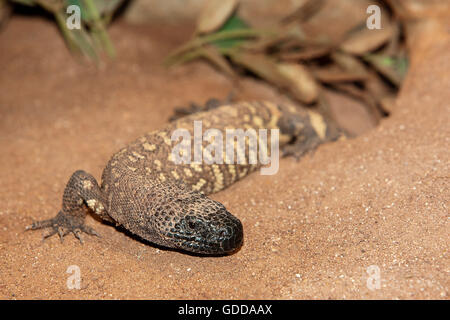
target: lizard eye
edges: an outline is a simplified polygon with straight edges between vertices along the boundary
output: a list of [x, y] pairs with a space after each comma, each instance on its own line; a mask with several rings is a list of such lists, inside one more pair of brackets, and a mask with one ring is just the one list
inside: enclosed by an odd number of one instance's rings
[[190, 217], [186, 222], [187, 229], [191, 231], [198, 231], [202, 230], [203, 226], [203, 222], [200, 220], [193, 217]]
[[197, 225], [196, 225], [195, 221], [189, 221], [188, 223], [188, 227], [191, 229], [195, 229]]
[[189, 215], [185, 218], [184, 225], [190, 230], [194, 230], [197, 226], [196, 220], [193, 216]]

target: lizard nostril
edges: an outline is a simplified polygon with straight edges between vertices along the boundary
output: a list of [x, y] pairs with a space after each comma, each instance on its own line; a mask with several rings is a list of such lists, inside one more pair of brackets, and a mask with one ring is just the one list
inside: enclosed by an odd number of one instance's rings
[[227, 226], [227, 227], [220, 230], [218, 234], [221, 244], [221, 246], [225, 252], [231, 252], [233, 251], [242, 245], [243, 239], [243, 230], [242, 225], [239, 220], [234, 226]]
[[219, 233], [219, 239], [223, 239], [227, 237], [227, 230], [225, 229], [221, 229]]

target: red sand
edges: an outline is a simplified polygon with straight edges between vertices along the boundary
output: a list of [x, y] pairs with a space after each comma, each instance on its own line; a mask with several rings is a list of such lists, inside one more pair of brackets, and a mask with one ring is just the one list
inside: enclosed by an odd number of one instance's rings
[[[365, 133], [352, 140], [321, 146], [314, 155], [309, 155], [298, 162], [288, 158], [281, 161], [279, 174], [272, 176], [252, 175], [228, 189], [213, 196], [243, 221], [245, 233], [245, 245], [234, 255], [217, 258], [202, 258], [150, 246], [90, 217], [87, 222], [102, 234], [102, 238], [86, 237], [83, 246], [71, 235], [61, 244], [56, 236], [41, 243], [41, 232], [25, 232], [23, 228], [32, 221], [54, 216], [60, 208], [63, 189], [71, 173], [77, 169], [84, 169], [98, 178], [110, 156], [120, 148], [145, 132], [163, 126], [175, 106], [191, 101], [202, 102], [211, 97], [225, 97], [232, 87], [230, 81], [203, 63], [196, 63], [167, 71], [161, 67], [161, 59], [182, 40], [183, 33], [176, 29], [116, 26], [111, 31], [120, 56], [115, 64], [110, 63], [98, 69], [81, 65], [72, 59], [53, 25], [39, 19], [13, 18], [7, 29], [0, 34], [0, 175], [0, 299], [116, 298], [186, 299], [237, 298], [243, 299], [354, 298], [414, 298], [448, 299], [449, 237], [449, 160], [450, 42], [448, 37], [435, 42], [412, 67], [392, 116], [370, 131], [370, 123], [354, 125], [354, 131]], [[283, 99], [278, 93], [254, 81], [245, 81], [242, 97]], [[69, 265], [78, 265], [81, 271], [81, 290], [69, 290], [66, 285]], [[374, 264], [380, 268], [381, 287], [372, 291], [367, 288], [367, 268]]]

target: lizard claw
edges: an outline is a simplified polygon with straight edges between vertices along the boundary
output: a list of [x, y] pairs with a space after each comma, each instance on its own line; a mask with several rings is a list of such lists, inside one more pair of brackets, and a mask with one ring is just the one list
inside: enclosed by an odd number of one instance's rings
[[64, 238], [68, 233], [73, 233], [76, 238], [83, 244], [83, 240], [82, 235], [83, 232], [90, 235], [100, 236], [94, 229], [84, 224], [84, 220], [79, 217], [63, 213], [61, 210], [54, 218], [46, 220], [34, 222], [30, 225], [25, 228], [25, 230], [31, 230], [44, 229], [48, 228], [51, 230], [46, 234], [44, 234], [42, 240], [44, 240], [58, 233], [60, 239], [62, 243]]

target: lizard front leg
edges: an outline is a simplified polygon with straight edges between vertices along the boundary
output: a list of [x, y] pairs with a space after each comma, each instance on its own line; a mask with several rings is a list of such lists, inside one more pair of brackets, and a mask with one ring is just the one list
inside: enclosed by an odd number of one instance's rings
[[26, 228], [26, 230], [34, 230], [46, 228], [50, 229], [49, 233], [44, 235], [44, 239], [58, 233], [62, 241], [65, 235], [72, 233], [83, 243], [81, 233], [99, 236], [95, 230], [85, 224], [85, 218], [89, 208], [96, 214], [100, 216], [103, 220], [111, 220], [106, 211], [105, 206], [104, 195], [97, 182], [93, 176], [81, 170], [79, 170], [73, 173], [66, 186], [63, 194], [62, 209], [54, 218], [46, 220], [35, 222]]

